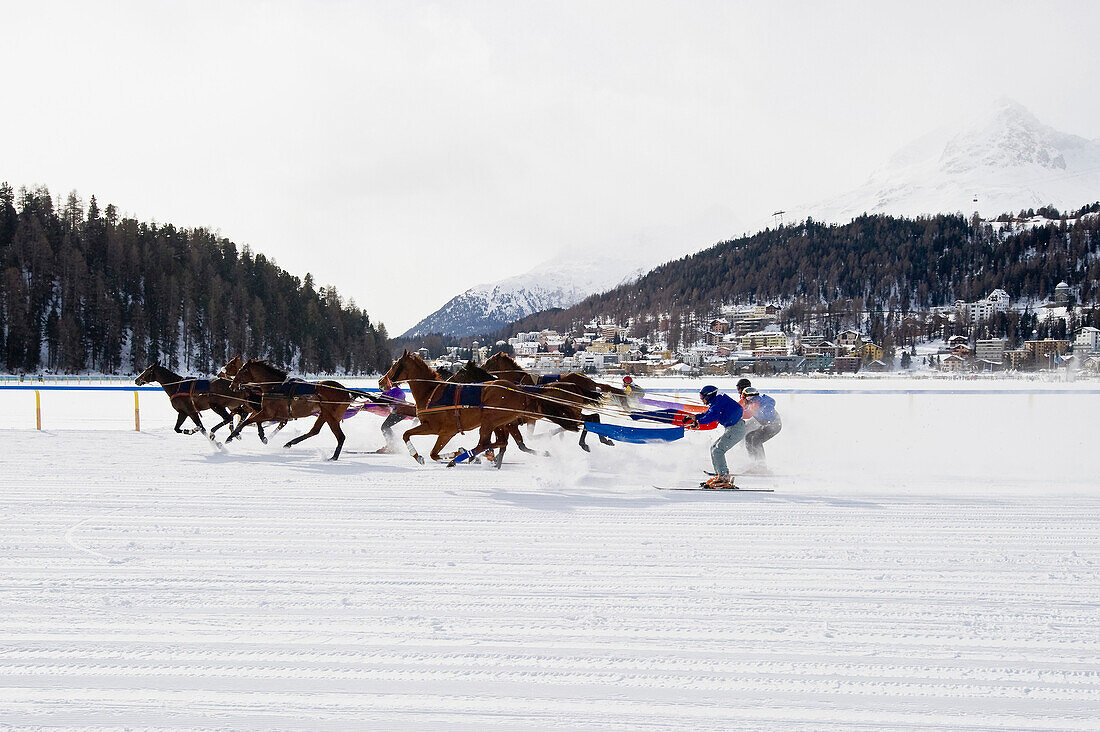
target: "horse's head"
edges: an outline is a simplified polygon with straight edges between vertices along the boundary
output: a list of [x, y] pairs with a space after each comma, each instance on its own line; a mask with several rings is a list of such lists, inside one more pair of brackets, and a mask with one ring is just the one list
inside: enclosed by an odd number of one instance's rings
[[225, 365], [218, 374], [219, 378], [233, 379], [237, 374], [243, 364], [243, 358], [240, 354], [236, 355], [228, 362]]
[[230, 386], [232, 390], [239, 391], [247, 385], [256, 381], [256, 378], [254, 373], [257, 359], [252, 359], [241, 364], [232, 378]]
[[486, 362], [484, 366], [486, 370], [491, 372], [495, 371], [522, 370], [517, 361], [505, 352], [501, 351], [492, 355]]
[[404, 381], [409, 381], [427, 377], [428, 374], [436, 375], [418, 354], [410, 352], [406, 349], [401, 357], [397, 359], [380, 381], [380, 387], [384, 390], [391, 388], [395, 385]]
[[156, 372], [159, 367], [159, 362], [155, 362], [146, 368], [135, 380], [136, 385], [142, 386], [158, 380]]

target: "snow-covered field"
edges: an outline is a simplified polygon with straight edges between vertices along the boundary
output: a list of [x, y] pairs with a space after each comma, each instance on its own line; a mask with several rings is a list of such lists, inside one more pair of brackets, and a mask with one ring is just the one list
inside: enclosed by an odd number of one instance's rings
[[[775, 487], [775, 493], [659, 492], [651, 485], [695, 482], [707, 464], [705, 432], [666, 446], [594, 446], [590, 456], [558, 438], [535, 439], [553, 458], [508, 454], [504, 468], [418, 466], [406, 455], [348, 454], [336, 464], [325, 461], [334, 441], [324, 435], [290, 450], [259, 444], [252, 432], [223, 455], [201, 439], [172, 434], [164, 395], [141, 393], [142, 433], [133, 432], [133, 394], [43, 394], [43, 432], [35, 432], [33, 393], [0, 391], [0, 725], [316, 728], [532, 728], [911, 729], [1097, 729], [1100, 707], [1100, 472], [1096, 459], [1097, 385], [978, 383], [970, 394], [942, 393], [956, 385], [909, 383], [924, 393], [809, 394], [778, 390], [822, 385], [760, 381], [775, 390], [785, 429], [767, 448], [775, 477], [742, 477], [743, 484]], [[349, 452], [379, 446], [378, 418], [362, 415], [346, 423]], [[730, 464], [744, 465], [744, 450], [737, 447]]]

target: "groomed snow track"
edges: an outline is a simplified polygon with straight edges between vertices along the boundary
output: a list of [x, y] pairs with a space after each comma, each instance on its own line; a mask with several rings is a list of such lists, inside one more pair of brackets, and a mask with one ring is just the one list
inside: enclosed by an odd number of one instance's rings
[[[1100, 702], [1100, 495], [1085, 434], [1098, 397], [1089, 395], [1033, 405], [1030, 421], [1007, 419], [1028, 409], [1023, 393], [959, 411], [945, 433], [929, 434], [921, 416], [957, 406], [955, 397], [911, 408], [903, 395], [837, 407], [836, 397], [779, 399], [786, 426], [770, 451], [779, 477], [745, 479], [775, 486], [776, 494], [667, 493], [649, 486], [704, 467], [705, 435], [664, 448], [596, 445], [588, 457], [566, 440], [550, 459], [510, 455], [503, 469], [419, 467], [406, 456], [349, 455], [338, 463], [325, 462], [331, 439], [291, 450], [261, 446], [251, 434], [221, 455], [199, 437], [180, 437], [144, 418], [150, 432], [5, 430], [0, 437], [0, 723], [20, 727], [506, 728], [759, 729], [1095, 729]], [[350, 428], [349, 450], [377, 445], [377, 419]], [[981, 422], [988, 431], [977, 443], [966, 438]], [[886, 419], [863, 410], [886, 405]]]

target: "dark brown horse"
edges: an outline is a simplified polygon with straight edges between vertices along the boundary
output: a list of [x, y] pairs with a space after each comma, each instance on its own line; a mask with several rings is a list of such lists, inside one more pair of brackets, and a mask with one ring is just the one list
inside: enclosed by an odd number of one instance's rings
[[[524, 370], [509, 354], [498, 352], [486, 360], [484, 369], [498, 378], [509, 380], [518, 385], [543, 385], [556, 388], [559, 399], [577, 407], [595, 408], [604, 394], [624, 394], [623, 390], [591, 379], [583, 374], [573, 372], [551, 376], [537, 377]], [[586, 442], [588, 432], [584, 422], [601, 422], [599, 412], [581, 415], [579, 422], [571, 422], [569, 426], [562, 429], [580, 432], [579, 446], [587, 452], [591, 450]], [[613, 441], [602, 435], [597, 436], [604, 445], [614, 445]]]
[[[157, 381], [170, 397], [170, 403], [177, 412], [178, 418], [174, 429], [177, 433], [186, 434], [201, 432], [217, 444], [213, 435], [219, 428], [232, 422], [234, 413], [246, 417], [253, 411], [246, 399], [232, 389], [229, 379], [217, 378], [210, 380], [182, 376], [156, 363], [141, 373], [135, 380], [138, 386]], [[198, 414], [208, 410], [212, 411], [223, 420], [206, 432]], [[189, 417], [196, 426], [193, 430], [182, 429], [183, 422]], [[266, 443], [262, 426], [257, 424], [260, 439]]]
[[536, 394], [519, 389], [509, 381], [495, 380], [478, 384], [477, 402], [473, 404], [441, 404], [440, 400], [450, 386], [416, 354], [410, 353], [406, 350], [389, 370], [380, 383], [383, 389], [388, 389], [394, 384], [407, 382], [415, 400], [420, 424], [404, 433], [403, 439], [411, 455], [421, 464], [425, 461], [409, 440], [414, 435], [435, 435], [437, 439], [429, 455], [434, 460], [441, 460], [440, 451], [457, 434], [475, 430], [479, 430], [479, 442], [470, 455], [475, 456], [491, 448], [497, 449], [495, 464], [500, 468], [508, 439], [493, 442], [494, 433], [523, 416], [543, 416], [557, 423], [564, 419], [559, 408], [552, 404], [541, 404]]
[[263, 421], [277, 421], [281, 426], [293, 419], [316, 416], [316, 420], [310, 431], [287, 442], [284, 446], [289, 447], [318, 434], [326, 423], [338, 441], [331, 459], [338, 460], [345, 438], [340, 422], [350, 406], [356, 399], [369, 397], [365, 392], [344, 387], [336, 381], [309, 382], [287, 378], [287, 372], [277, 368], [260, 359], [251, 359], [242, 365], [231, 383], [236, 391], [256, 386], [262, 392], [260, 409], [251, 415], [233, 430], [229, 438], [236, 437], [245, 426]]

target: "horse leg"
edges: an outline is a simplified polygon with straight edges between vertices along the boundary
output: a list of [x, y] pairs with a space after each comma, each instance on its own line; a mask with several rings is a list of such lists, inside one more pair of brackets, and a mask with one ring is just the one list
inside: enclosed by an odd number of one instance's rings
[[[341, 425], [341, 421], [338, 415], [330, 413], [327, 418], [327, 423], [337, 440], [337, 447], [330, 460], [337, 461], [345, 440], [345, 435], [342, 430]], [[342, 415], [346, 409], [346, 405], [339, 410]]]
[[325, 418], [323, 414], [319, 415], [310, 431], [296, 438], [292, 439], [285, 444], [284, 447], [288, 448], [306, 439], [318, 435], [325, 422]]
[[193, 430], [187, 430], [181, 429], [183, 423], [188, 415], [183, 411], [179, 411], [177, 420], [174, 429], [175, 432], [182, 434], [193, 434]]
[[452, 467], [461, 462], [466, 462], [472, 460], [482, 453], [493, 448], [494, 444], [492, 440], [493, 434], [496, 428], [492, 426], [484, 425], [480, 428], [479, 435], [479, 441], [473, 450], [466, 450], [458, 454], [448, 463], [448, 467]]
[[263, 426], [261, 422], [256, 422], [255, 425], [257, 429], [259, 439], [260, 439], [263, 444], [268, 444], [268, 439], [264, 433]]
[[221, 427], [232, 422], [233, 418], [233, 414], [227, 411], [223, 406], [210, 407], [219, 416], [223, 420], [209, 430], [212, 435]]
[[[582, 447], [584, 447], [584, 439], [588, 432], [587, 428], [583, 426], [584, 423], [589, 421], [597, 423], [601, 423], [600, 415], [597, 413], [586, 415], [582, 415], [582, 435], [581, 439]], [[598, 439], [603, 445], [613, 446], [616, 444], [610, 439], [603, 435], [598, 435]]]
[[250, 424], [259, 424], [264, 415], [264, 411], [260, 410], [251, 414], [248, 417], [241, 419], [237, 426], [233, 429], [225, 441], [228, 442], [239, 437], [240, 434], [243, 429]]
[[205, 436], [212, 443], [220, 449], [222, 449], [222, 444], [218, 442], [215, 436], [211, 433], [207, 431], [202, 422], [198, 411], [192, 407], [191, 412], [188, 416], [197, 426], [197, 430]]
[[[441, 461], [440, 452], [453, 437], [457, 433], [453, 432], [448, 433], [440, 433], [429, 455], [433, 461]], [[456, 464], [453, 459], [448, 463], [448, 467], [452, 467]]]
[[499, 447], [495, 457], [494, 464], [499, 471], [503, 462], [504, 456], [508, 442], [508, 431], [504, 430], [501, 430], [502, 438], [494, 447], [495, 448]]
[[499, 438], [500, 433], [506, 430], [507, 434], [511, 436], [518, 449], [527, 454], [535, 454], [538, 452], [528, 447], [527, 447], [521, 435], [518, 425], [514, 423], [503, 430], [497, 432]]
[[416, 450], [414, 445], [410, 441], [410, 437], [416, 435], [436, 434], [433, 428], [422, 422], [404, 433], [402, 437], [407, 449], [412, 457], [420, 464], [424, 464], [425, 460]]

